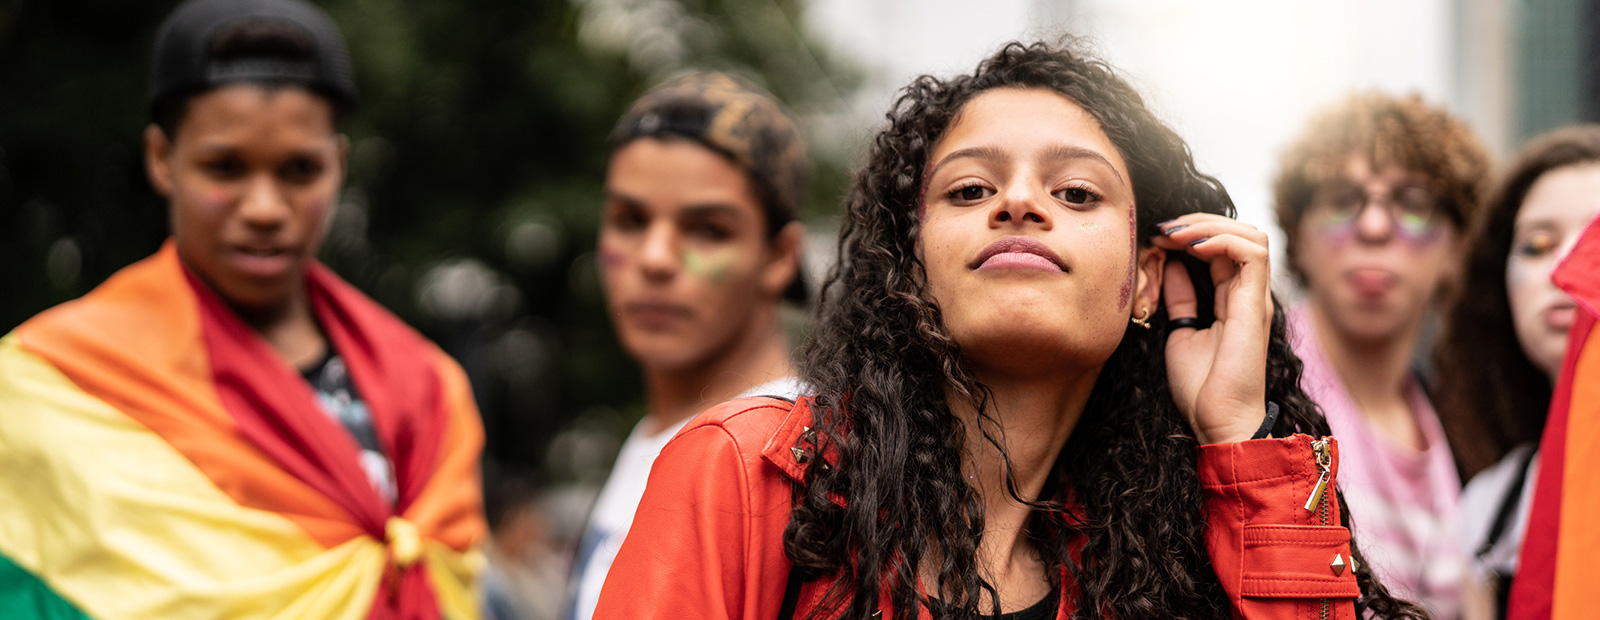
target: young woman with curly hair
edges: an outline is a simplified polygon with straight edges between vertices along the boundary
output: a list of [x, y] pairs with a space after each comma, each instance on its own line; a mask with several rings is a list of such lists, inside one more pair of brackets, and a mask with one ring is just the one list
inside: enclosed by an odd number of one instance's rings
[[1462, 493], [1457, 538], [1469, 561], [1464, 616], [1470, 620], [1504, 617], [1510, 582], [1517, 569], [1535, 476], [1538, 447], [1576, 308], [1574, 300], [1551, 282], [1551, 273], [1600, 210], [1600, 124], [1557, 129], [1529, 143], [1485, 203], [1469, 233], [1463, 283], [1450, 309], [1437, 355], [1440, 384], [1438, 392], [1442, 421], [1466, 473], [1475, 475]]
[[1233, 205], [1218, 181], [1196, 171], [1187, 147], [1109, 66], [1075, 48], [1010, 43], [972, 73], [947, 80], [920, 77], [902, 92], [855, 182], [839, 244], [841, 260], [830, 274], [802, 371], [813, 394], [797, 402], [752, 398], [727, 403], [698, 416], [664, 449], [596, 612], [599, 618], [683, 616], [717, 618], [914, 618], [1013, 614], [1025, 618], [1355, 618], [1358, 607], [1393, 617], [1415, 616], [1417, 610], [1386, 595], [1352, 547], [1333, 485], [1339, 462], [1323, 421], [1297, 385], [1300, 367], [1284, 337], [1283, 315], [1271, 298], [1265, 234], [1230, 218]]

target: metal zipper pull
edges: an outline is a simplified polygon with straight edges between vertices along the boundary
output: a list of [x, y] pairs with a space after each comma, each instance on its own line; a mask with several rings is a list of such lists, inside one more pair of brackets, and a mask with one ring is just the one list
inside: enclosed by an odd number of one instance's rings
[[1327, 488], [1331, 474], [1331, 458], [1326, 437], [1312, 441], [1311, 446], [1315, 455], [1317, 465], [1322, 473], [1313, 488], [1310, 496], [1305, 504], [1304, 509], [1309, 511], [1318, 509]]

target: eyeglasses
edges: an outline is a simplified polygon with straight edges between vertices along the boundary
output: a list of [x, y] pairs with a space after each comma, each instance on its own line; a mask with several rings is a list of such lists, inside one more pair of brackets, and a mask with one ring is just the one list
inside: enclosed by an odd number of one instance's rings
[[1435, 236], [1442, 217], [1439, 197], [1432, 190], [1418, 185], [1401, 185], [1392, 189], [1387, 196], [1374, 196], [1355, 183], [1344, 182], [1326, 186], [1317, 192], [1312, 203], [1318, 210], [1323, 225], [1330, 231], [1353, 232], [1358, 221], [1369, 204], [1383, 204], [1387, 209], [1387, 214], [1396, 234], [1413, 241], [1428, 241]]

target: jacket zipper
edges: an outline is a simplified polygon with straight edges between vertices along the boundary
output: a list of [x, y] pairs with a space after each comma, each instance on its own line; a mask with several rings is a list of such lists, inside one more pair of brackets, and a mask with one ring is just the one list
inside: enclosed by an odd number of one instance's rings
[[[1330, 517], [1330, 497], [1327, 491], [1331, 481], [1331, 454], [1328, 437], [1312, 441], [1311, 445], [1317, 466], [1321, 474], [1304, 506], [1307, 511], [1314, 510], [1321, 526], [1329, 525]], [[1331, 612], [1331, 598], [1322, 598], [1320, 602], [1320, 620], [1328, 620]]]

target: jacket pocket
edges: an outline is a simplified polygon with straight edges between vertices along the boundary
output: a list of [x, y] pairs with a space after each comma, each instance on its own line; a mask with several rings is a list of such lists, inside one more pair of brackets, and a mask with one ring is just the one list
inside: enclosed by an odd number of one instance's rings
[[1243, 545], [1241, 595], [1250, 598], [1357, 598], [1359, 591], [1354, 575], [1354, 563], [1350, 555], [1348, 530], [1341, 526], [1248, 525], [1243, 528]]

